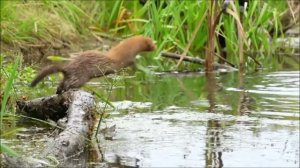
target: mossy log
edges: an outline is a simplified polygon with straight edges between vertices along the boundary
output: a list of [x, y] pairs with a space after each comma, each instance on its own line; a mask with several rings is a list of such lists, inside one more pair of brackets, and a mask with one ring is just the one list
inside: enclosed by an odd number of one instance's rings
[[70, 91], [66, 92], [61, 95], [52, 95], [54, 96], [40, 98], [28, 101], [17, 101], [17, 111], [28, 116], [43, 119], [49, 118], [56, 121], [61, 118], [67, 117], [67, 122], [64, 129], [51, 141], [46, 146], [42, 154], [39, 162], [35, 162], [31, 159], [10, 157], [2, 155], [2, 159], [4, 160], [4, 164], [8, 167], [40, 167], [49, 166], [54, 164], [59, 167], [86, 167], [87, 162], [86, 151], [86, 142], [90, 142], [90, 137], [91, 137], [94, 124], [93, 112], [94, 102], [94, 97], [89, 93], [79, 90], [75, 91]]

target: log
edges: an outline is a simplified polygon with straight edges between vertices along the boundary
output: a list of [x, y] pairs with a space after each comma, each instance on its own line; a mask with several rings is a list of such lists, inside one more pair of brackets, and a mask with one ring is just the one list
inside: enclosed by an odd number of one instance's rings
[[[189, 56], [183, 56], [183, 61], [185, 61], [194, 63], [198, 64], [205, 65], [205, 60], [200, 58], [197, 58]], [[214, 68], [217, 69], [222, 68], [220, 69], [225, 69], [229, 71], [237, 71], [237, 69], [233, 67], [227, 65], [221, 64], [214, 62], [216, 63], [213, 63]], [[167, 52], [163, 52], [160, 54], [164, 57], [175, 59], [180, 59], [181, 57], [181, 55], [175, 53]]]
[[61, 118], [65, 117], [67, 113], [66, 112], [68, 108], [68, 97], [70, 96], [67, 91], [65, 94], [59, 95], [55, 95], [47, 97], [38, 98], [33, 100], [25, 101], [16, 101], [17, 107], [17, 112], [26, 116], [39, 119], [42, 120], [50, 119], [54, 121], [56, 121]]
[[[91, 94], [83, 91], [76, 91], [74, 92], [67, 92], [67, 97], [71, 98], [69, 103], [69, 107], [67, 111], [68, 117], [68, 121], [64, 130], [55, 138], [53, 142], [50, 142], [48, 146], [44, 152], [42, 156], [46, 157], [49, 156], [54, 156], [58, 161], [59, 159], [60, 166], [65, 167], [74, 167], [74, 161], [78, 164], [83, 164], [80, 166], [84, 166], [87, 162], [84, 156], [85, 152], [85, 146], [86, 142], [90, 140], [94, 124], [94, 120], [92, 116], [92, 109], [95, 103], [94, 98]], [[68, 99], [65, 101], [69, 101]]]
[[[66, 92], [61, 95], [56, 95], [37, 99], [29, 101], [17, 101], [17, 107], [18, 111], [31, 117], [36, 116], [41, 118], [52, 117], [56, 118], [67, 116], [68, 121], [67, 121], [66, 126], [54, 139], [48, 142], [41, 155], [42, 162], [32, 162], [32, 159], [16, 158], [6, 156], [2, 157], [8, 167], [42, 167], [52, 165], [53, 167], [53, 160], [55, 160], [58, 167], [87, 167], [86, 147], [86, 142], [90, 142], [90, 138], [93, 132], [94, 120], [92, 112], [95, 103], [94, 98], [91, 94], [80, 90], [75, 91], [70, 91]], [[45, 158], [51, 158], [50, 161]], [[27, 160], [31, 160], [29, 164]], [[35, 111], [39, 114], [34, 114]], [[15, 163], [18, 165], [13, 165]]]

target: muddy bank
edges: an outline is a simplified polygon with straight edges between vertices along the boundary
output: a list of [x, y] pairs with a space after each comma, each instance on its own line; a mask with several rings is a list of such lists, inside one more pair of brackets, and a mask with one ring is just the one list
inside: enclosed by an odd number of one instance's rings
[[69, 57], [70, 54], [87, 50], [94, 50], [94, 49], [102, 51], [107, 49], [119, 39], [117, 38], [111, 38], [105, 37], [103, 38], [99, 36], [95, 37], [96, 36], [92, 36], [84, 38], [77, 39], [73, 41], [69, 41], [59, 40], [60, 41], [50, 43], [50, 42], [44, 40], [40, 40], [35, 43], [28, 43], [20, 45], [12, 45], [5, 43], [1, 40], [1, 53], [5, 53], [7, 59], [13, 59], [18, 52], [22, 55], [23, 61], [26, 64], [35, 64], [39, 63], [43, 64], [52, 62], [46, 58], [49, 56], [58, 56]]

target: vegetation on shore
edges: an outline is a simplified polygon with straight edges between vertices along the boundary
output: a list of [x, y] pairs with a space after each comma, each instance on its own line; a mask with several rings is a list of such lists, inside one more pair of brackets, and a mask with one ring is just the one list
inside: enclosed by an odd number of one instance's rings
[[[149, 57], [142, 59], [141, 63], [144, 65], [157, 65], [159, 70], [168, 70], [174, 66], [174, 61], [165, 61], [162, 65], [160, 55], [160, 51], [169, 51], [182, 53], [186, 48], [188, 43], [193, 39], [187, 51], [187, 55], [195, 56], [205, 58], [205, 50], [207, 46], [209, 25], [207, 17], [204, 17], [209, 10], [210, 1], [168, 1], [157, 3], [150, 1], [143, 5], [136, 1], [129, 1], [122, 0], [118, 1], [89, 1], [88, 3], [84, 1], [1, 1], [1, 53], [11, 50], [18, 51], [26, 57], [28, 57], [32, 50], [40, 50], [43, 55], [45, 48], [55, 48], [53, 49], [69, 48], [73, 45], [79, 44], [88, 39], [95, 38], [101, 41], [101, 37], [122, 38], [136, 34], [143, 34], [151, 37], [157, 42], [158, 50]], [[281, 31], [280, 16], [287, 7], [287, 1], [252, 1], [248, 6], [243, 15], [243, 26], [245, 33], [246, 42], [244, 46], [244, 52], [249, 53], [254, 50], [259, 53], [254, 56], [258, 61], [262, 61], [273, 58], [268, 56], [273, 54], [280, 49], [276, 42], [277, 35], [282, 35]], [[239, 65], [239, 47], [237, 22], [231, 14], [223, 14], [216, 28], [216, 35], [221, 35], [225, 37], [226, 43], [227, 60], [235, 65]], [[246, 66], [250, 68], [256, 65], [252, 57], [246, 57], [245, 62]], [[214, 10], [214, 15], [217, 15], [221, 8], [221, 4], [217, 4], [218, 6]], [[194, 32], [201, 19], [203, 19], [199, 29], [195, 34]], [[269, 33], [270, 29], [274, 29], [275, 33], [271, 37]], [[216, 57], [220, 56], [220, 49], [216, 47], [217, 52]], [[40, 58], [30, 58], [38, 61]], [[223, 25], [224, 29], [220, 29]]]

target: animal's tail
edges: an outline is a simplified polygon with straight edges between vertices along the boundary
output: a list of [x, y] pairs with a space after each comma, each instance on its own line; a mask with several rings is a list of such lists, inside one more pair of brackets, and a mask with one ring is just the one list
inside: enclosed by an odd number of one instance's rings
[[31, 82], [30, 86], [33, 87], [37, 85], [43, 78], [51, 74], [57, 73], [59, 72], [63, 72], [63, 68], [62, 70], [61, 66], [57, 65], [51, 65], [47, 67], [42, 70], [35, 79]]

